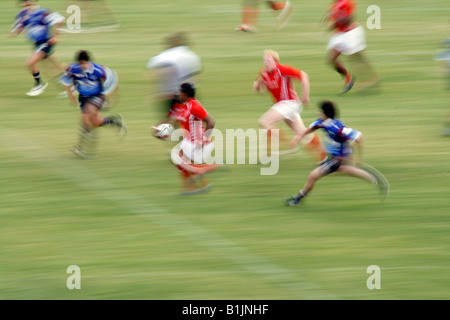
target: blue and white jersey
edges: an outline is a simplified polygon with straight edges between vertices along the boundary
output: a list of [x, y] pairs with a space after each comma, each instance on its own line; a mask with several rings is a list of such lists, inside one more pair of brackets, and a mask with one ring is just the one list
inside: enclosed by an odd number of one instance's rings
[[308, 127], [314, 130], [319, 129], [323, 129], [327, 134], [328, 139], [323, 142], [325, 142], [324, 146], [327, 152], [334, 156], [339, 157], [345, 157], [351, 154], [352, 150], [352, 142], [356, 140], [361, 136], [361, 132], [345, 126], [340, 120], [329, 118], [325, 120], [319, 118]]
[[65, 18], [57, 12], [52, 12], [51, 10], [38, 8], [30, 9], [24, 9], [19, 12], [13, 25], [12, 33], [20, 29], [25, 29], [27, 37], [34, 43], [38, 43], [47, 42], [51, 36], [51, 27], [56, 24], [63, 22]]
[[73, 84], [81, 96], [92, 96], [100, 94], [104, 94], [104, 81], [105, 83], [108, 68], [102, 66], [98, 64], [91, 62], [86, 71], [82, 69], [79, 63], [70, 64], [68, 68], [62, 77], [60, 81], [63, 85], [68, 86]]

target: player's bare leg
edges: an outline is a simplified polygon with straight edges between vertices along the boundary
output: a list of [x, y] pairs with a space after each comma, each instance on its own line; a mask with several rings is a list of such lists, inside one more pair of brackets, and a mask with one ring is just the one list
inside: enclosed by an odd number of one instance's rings
[[375, 71], [373, 66], [367, 57], [364, 51], [359, 52], [355, 53], [350, 56], [350, 61], [356, 65], [355, 70], [358, 70], [358, 82], [359, 84], [358, 89], [363, 90], [374, 88], [379, 84], [381, 80]]
[[[271, 140], [275, 137], [278, 139], [280, 139], [280, 129], [275, 126], [274, 124], [285, 120], [285, 117], [279, 112], [273, 108], [270, 108], [269, 110], [260, 117], [259, 122], [260, 126], [267, 130], [267, 149], [269, 154], [270, 152]], [[282, 136], [284, 134], [282, 133], [281, 133]]]
[[39, 71], [38, 63], [43, 60], [46, 56], [46, 53], [42, 51], [36, 51], [28, 58], [26, 62], [26, 66], [30, 71], [32, 74], [35, 81], [35, 83], [32, 89], [28, 92], [27, 91], [27, 95], [32, 96], [36, 96], [42, 94], [45, 90], [48, 85], [47, 83], [42, 81], [41, 78], [40, 69]]
[[256, 31], [256, 27], [258, 16], [259, 11], [258, 8], [258, 4], [259, 0], [243, 0], [242, 3], [242, 21], [241, 25], [238, 26], [234, 29], [237, 31], [250, 32], [254, 32]]
[[329, 55], [329, 62], [334, 68], [344, 79], [344, 88], [341, 92], [342, 94], [348, 92], [353, 87], [355, 79], [354, 78], [350, 71], [346, 68], [345, 67], [343, 63], [338, 60], [338, 59], [341, 54], [341, 52], [335, 49], [331, 49]]

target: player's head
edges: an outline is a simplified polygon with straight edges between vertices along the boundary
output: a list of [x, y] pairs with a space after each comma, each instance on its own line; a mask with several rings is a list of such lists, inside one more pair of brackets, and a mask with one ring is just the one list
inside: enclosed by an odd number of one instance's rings
[[36, 4], [37, 0], [19, 0], [19, 2], [20, 6], [25, 7], [31, 7]]
[[195, 95], [196, 93], [194, 85], [190, 83], [183, 83], [180, 87], [180, 98], [183, 100], [188, 100], [191, 98], [195, 98]]
[[169, 48], [181, 46], [188, 46], [188, 41], [187, 36], [185, 32], [180, 31], [169, 35], [166, 40], [169, 47]]
[[75, 59], [80, 65], [82, 69], [87, 69], [88, 66], [90, 61], [91, 61], [91, 56], [89, 52], [85, 50], [81, 50], [79, 51], [78, 51], [75, 57]]
[[280, 62], [280, 60], [278, 52], [277, 52], [273, 50], [265, 50], [263, 54], [265, 58], [267, 56], [268, 56], [272, 58], [278, 63]]
[[270, 50], [265, 50], [263, 54], [265, 68], [269, 71], [273, 70], [280, 61], [279, 55], [276, 51]]
[[337, 107], [334, 102], [326, 100], [327, 101], [324, 101], [320, 102], [319, 107], [320, 105], [320, 110], [323, 115], [328, 118], [334, 118], [338, 116], [338, 111]]

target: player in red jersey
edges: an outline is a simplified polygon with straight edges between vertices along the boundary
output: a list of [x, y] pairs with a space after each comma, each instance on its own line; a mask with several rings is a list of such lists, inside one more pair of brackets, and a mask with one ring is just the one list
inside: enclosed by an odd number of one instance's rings
[[[235, 28], [236, 31], [255, 32], [256, 28], [259, 10], [258, 7], [261, 0], [242, 0], [242, 24]], [[293, 10], [293, 7], [289, 0], [284, 2], [277, 0], [262, 0], [267, 3], [271, 10], [276, 14], [277, 24], [277, 29], [280, 30], [285, 26], [289, 19]]]
[[[310, 87], [309, 78], [306, 72], [287, 65], [281, 65], [278, 53], [272, 50], [266, 50], [264, 53], [264, 66], [254, 82], [254, 90], [261, 92], [268, 90], [271, 94], [275, 103], [259, 120], [260, 125], [268, 130], [268, 141], [275, 132], [273, 129], [277, 129], [275, 123], [283, 121], [291, 128], [296, 135], [301, 134], [306, 130], [306, 128], [300, 116], [302, 104], [306, 106], [309, 104], [309, 97]], [[320, 162], [326, 159], [326, 153], [321, 144], [319, 137], [315, 134], [310, 134], [303, 143], [313, 154], [318, 162]], [[300, 81], [302, 88], [302, 94], [299, 99], [292, 80]], [[279, 131], [282, 139], [284, 138], [283, 132]]]
[[[207, 164], [206, 156], [210, 155], [214, 148], [214, 146], [209, 136], [215, 124], [215, 120], [207, 112], [199, 101], [195, 99], [195, 89], [193, 85], [189, 83], [183, 83], [180, 87], [180, 93], [179, 95], [180, 103], [175, 103], [169, 112], [168, 117], [162, 122], [167, 123], [178, 124], [181, 129], [184, 129], [184, 136], [182, 142], [173, 149], [171, 154], [172, 160], [182, 177], [184, 189], [182, 194], [187, 195], [201, 193], [208, 191], [211, 187], [204, 176], [204, 174], [216, 169], [220, 166], [216, 164]], [[200, 181], [201, 187], [197, 186]], [[152, 128], [156, 131], [156, 126]]]
[[369, 70], [371, 73], [367, 84], [370, 82], [376, 83], [378, 79], [367, 60], [361, 52], [366, 48], [365, 33], [363, 27], [359, 25], [355, 20], [356, 4], [354, 0], [334, 0], [326, 15], [329, 23], [329, 30], [333, 31], [333, 35], [330, 39], [327, 48], [329, 52], [329, 61], [336, 71], [344, 77], [344, 90], [340, 93], [345, 93], [352, 89], [355, 81], [354, 75], [338, 59], [341, 54], [347, 55], [355, 57], [358, 62], [362, 63], [366, 74]]

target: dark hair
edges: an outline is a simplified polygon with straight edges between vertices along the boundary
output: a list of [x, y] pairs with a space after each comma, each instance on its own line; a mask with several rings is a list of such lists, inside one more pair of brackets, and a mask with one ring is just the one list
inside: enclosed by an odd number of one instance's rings
[[85, 51], [86, 50], [83, 50], [79, 51], [76, 55], [76, 59], [78, 62], [83, 61], [90, 61], [90, 56], [89, 52]]
[[180, 91], [185, 94], [191, 98], [194, 98], [195, 96], [195, 88], [193, 84], [189, 83], [183, 83], [180, 88]]
[[323, 101], [320, 103], [320, 107], [326, 117], [331, 118], [335, 118], [338, 114], [338, 110], [335, 104], [331, 101]]
[[185, 32], [181, 31], [174, 33], [167, 36], [166, 40], [170, 48], [180, 46], [187, 46], [188, 44], [188, 40], [187, 35]]

